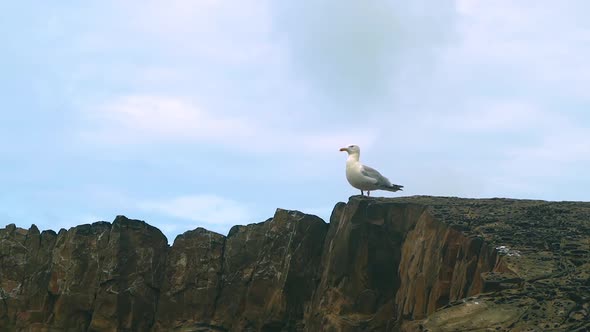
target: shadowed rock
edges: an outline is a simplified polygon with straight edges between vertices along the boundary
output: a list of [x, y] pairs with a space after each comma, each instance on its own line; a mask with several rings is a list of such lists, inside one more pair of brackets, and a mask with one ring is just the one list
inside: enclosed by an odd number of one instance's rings
[[328, 226], [320, 218], [298, 212], [278, 209], [273, 218], [262, 223], [232, 227], [227, 238], [200, 228], [177, 237], [169, 255], [154, 331], [263, 331], [300, 330], [302, 326], [304, 306], [309, 301], [316, 284], [315, 278], [326, 232]]
[[278, 209], [273, 218], [263, 223], [246, 226], [236, 226], [231, 229], [226, 242], [223, 270], [222, 288], [217, 302], [214, 323], [232, 331], [287, 331], [301, 329], [303, 317], [304, 307], [309, 300], [316, 285], [315, 278], [326, 232], [328, 227], [320, 218], [295, 211], [290, 211]]
[[138, 331], [149, 329], [152, 325], [167, 252], [166, 239], [159, 230], [143, 222], [118, 216], [112, 224], [104, 222], [78, 226], [67, 231], [62, 229], [57, 236], [54, 232], [44, 232], [40, 234], [35, 226], [28, 231], [11, 228], [0, 229], [1, 255], [1, 271], [8, 271], [12, 261], [16, 260], [9, 276], [5, 276], [5, 272], [0, 275], [5, 310], [0, 311], [0, 321], [5, 331], [23, 330], [30, 331], [111, 331], [127, 330]]
[[179, 327], [196, 325], [210, 321], [215, 310], [215, 303], [221, 284], [221, 277], [225, 236], [200, 228], [186, 232], [176, 238], [168, 256], [167, 264], [159, 301], [154, 331], [168, 331]]

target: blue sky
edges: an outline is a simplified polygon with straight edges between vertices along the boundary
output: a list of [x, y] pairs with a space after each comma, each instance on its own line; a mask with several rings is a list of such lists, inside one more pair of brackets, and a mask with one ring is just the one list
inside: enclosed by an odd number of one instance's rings
[[[48, 4], [26, 1], [0, 3], [0, 99], [0, 224], [15, 223], [24, 228], [34, 223], [42, 229], [67, 227], [99, 220], [113, 220], [118, 213], [144, 220], [162, 229], [171, 243], [177, 234], [200, 226], [225, 234], [232, 225], [259, 222], [271, 216], [277, 207], [317, 214], [327, 220], [334, 204], [358, 193], [344, 179], [345, 154], [337, 150], [354, 142], [362, 147], [361, 160], [406, 188], [402, 195], [447, 195], [469, 197], [502, 197], [589, 201], [590, 180], [590, 22], [586, 17], [590, 9], [588, 1], [485, 1], [481, 0], [401, 1], [299, 1], [295, 2], [199, 0], [147, 1], [64, 2]], [[391, 197], [400, 195], [386, 192], [379, 195]]]

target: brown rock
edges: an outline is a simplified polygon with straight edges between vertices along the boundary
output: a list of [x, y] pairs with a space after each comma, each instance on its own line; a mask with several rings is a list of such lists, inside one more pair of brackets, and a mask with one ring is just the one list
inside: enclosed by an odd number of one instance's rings
[[453, 301], [481, 292], [483, 288], [483, 283], [480, 276], [482, 272], [491, 271], [495, 263], [495, 252], [485, 245], [480, 237], [468, 237], [456, 229], [434, 219], [430, 213], [425, 213], [418, 222], [415, 228], [408, 233], [402, 249], [402, 260], [399, 267], [400, 287], [396, 297], [396, 301], [400, 313], [404, 319], [422, 319], [435, 310]]
[[49, 308], [49, 317], [38, 325], [56, 328], [66, 328], [82, 330], [87, 330], [92, 318], [96, 293], [100, 283], [100, 274], [104, 270], [103, 263], [112, 225], [107, 222], [83, 225], [72, 228], [68, 231], [62, 230], [58, 235], [52, 257], [50, 278], [47, 288], [51, 300]]
[[[590, 318], [588, 311], [590, 300], [589, 274], [590, 258], [590, 204], [577, 202], [551, 202], [503, 199], [472, 200], [453, 198], [414, 197], [407, 200], [424, 202], [435, 219], [461, 231], [468, 237], [478, 236], [484, 240], [470, 289], [465, 295], [471, 297], [454, 301], [434, 312], [430, 312], [427, 318], [421, 321], [405, 322], [402, 331], [584, 331], [590, 330]], [[496, 256], [492, 270], [486, 271], [486, 267]], [[490, 249], [495, 255], [488, 255]]]
[[13, 225], [9, 225], [4, 229], [0, 229], [0, 331], [9, 331], [21, 325], [28, 326], [35, 322], [44, 320], [48, 315], [48, 304], [49, 300], [46, 288], [49, 277], [49, 267], [52, 249], [55, 242], [56, 234], [51, 231], [40, 234], [38, 228], [34, 225], [28, 230], [17, 228]]
[[209, 324], [215, 310], [216, 299], [221, 286], [221, 277], [225, 236], [200, 228], [195, 230], [186, 232], [176, 238], [168, 256], [165, 275], [158, 304], [156, 321], [153, 331], [170, 331], [174, 329], [185, 329], [190, 331], [190, 327], [207, 327], [214, 328]]
[[51, 231], [40, 233], [34, 225], [28, 232], [10, 225], [5, 229], [0, 229], [0, 280], [3, 308], [0, 312], [0, 330], [11, 331], [115, 331], [127, 329], [136, 331], [148, 329], [152, 326], [159, 286], [162, 278], [167, 248], [166, 239], [160, 231], [142, 221], [131, 220], [121, 216], [112, 224], [104, 222], [78, 226], [67, 231], [62, 229], [58, 235]]
[[[522, 329], [547, 329], [565, 331], [588, 328], [583, 321], [588, 318], [589, 279], [581, 267], [590, 261], [590, 204], [569, 202], [555, 203], [503, 199], [477, 200], [437, 197], [409, 197], [394, 199], [377, 199], [353, 196], [347, 205], [338, 204], [333, 213], [322, 259], [321, 281], [313, 297], [313, 303], [306, 318], [308, 330], [345, 331], [426, 330], [430, 331], [493, 330], [517, 326]], [[477, 295], [485, 291], [494, 293]], [[412, 322], [427, 317], [424, 321]]]
[[213, 324], [232, 331], [293, 331], [302, 329], [304, 307], [309, 300], [316, 285], [315, 278], [325, 236], [328, 226], [318, 217], [297, 212], [278, 209], [273, 218], [262, 223], [245, 226], [235, 226], [230, 232], [226, 241], [223, 270], [222, 288], [217, 301]]
[[39, 232], [34, 225], [28, 230], [9, 225], [0, 231], [0, 331], [393, 331], [584, 331], [590, 328], [590, 203], [533, 201], [502, 199], [466, 199], [424, 196], [380, 199], [354, 196], [347, 204], [338, 203], [334, 209], [329, 227], [319, 218], [294, 211], [278, 210], [273, 218], [262, 223], [233, 227], [227, 238], [200, 228], [180, 235], [170, 249], [161, 232], [141, 221], [118, 217], [113, 224], [102, 222], [75, 227], [69, 230]]
[[[156, 228], [147, 224], [143, 221], [131, 220], [119, 215], [113, 223], [105, 248], [97, 251], [98, 255], [89, 255], [98, 260], [99, 285], [96, 296], [92, 318], [88, 331], [147, 331], [153, 326], [160, 289], [163, 279], [168, 248], [165, 236]], [[96, 242], [105, 241], [100, 235]]]
[[[392, 301], [397, 287], [397, 266], [399, 266], [401, 242], [404, 230], [409, 227], [422, 212], [423, 207], [413, 207], [407, 208], [394, 203], [376, 204], [374, 200], [352, 199], [348, 205], [337, 205], [331, 219], [331, 226], [326, 241], [321, 266], [321, 282], [314, 295], [313, 304], [309, 312], [309, 330], [332, 330], [336, 331], [371, 330], [382, 330], [395, 315]], [[408, 220], [393, 222], [394, 216], [408, 215]], [[374, 316], [382, 316], [384, 321], [375, 321]]]

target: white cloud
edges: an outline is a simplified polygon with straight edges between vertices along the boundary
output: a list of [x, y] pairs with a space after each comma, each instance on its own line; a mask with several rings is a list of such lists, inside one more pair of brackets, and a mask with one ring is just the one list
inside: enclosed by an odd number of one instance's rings
[[[250, 208], [239, 202], [214, 195], [206, 194], [208, 195], [190, 195], [177, 197], [168, 199], [145, 201], [138, 203], [138, 208], [145, 211], [158, 213], [163, 215], [192, 221], [207, 225], [228, 225], [243, 224], [251, 222], [249, 218], [251, 214]], [[178, 230], [179, 227], [184, 227], [184, 225], [178, 227], [173, 224], [167, 224], [162, 226], [165, 231]]]
[[514, 161], [522, 164], [526, 163], [523, 168], [530, 168], [531, 171], [540, 170], [551, 171], [558, 174], [561, 170], [558, 166], [578, 162], [590, 162], [590, 132], [586, 129], [573, 125], [563, 127], [559, 127], [548, 131], [541, 141], [534, 145], [516, 148], [510, 150], [510, 155], [514, 156]]
[[[294, 73], [311, 87], [316, 97], [324, 95], [333, 103], [337, 103], [345, 112], [347, 107], [355, 109], [368, 103], [380, 102], [391, 94], [391, 82], [398, 78], [407, 85], [407, 76], [414, 80], [421, 78], [416, 73], [423, 73], [428, 66], [436, 49], [445, 43], [452, 30], [453, 8], [450, 1], [372, 2], [328, 0], [319, 2], [309, 1], [283, 2], [274, 2], [275, 28], [290, 58]], [[425, 7], [432, 8], [426, 15]]]
[[506, 78], [525, 80], [530, 88], [539, 84], [548, 84], [560, 92], [587, 96], [586, 92], [578, 87], [590, 84], [590, 68], [587, 64], [587, 59], [590, 52], [590, 25], [582, 14], [590, 9], [586, 1], [557, 2], [549, 1], [533, 3], [504, 0], [491, 2], [478, 0], [456, 0], [457, 11], [462, 15], [458, 23], [461, 40], [448, 50], [447, 60], [463, 67], [475, 66], [503, 70]]
[[94, 133], [99, 140], [115, 143], [136, 143], [165, 140], [198, 140], [202, 139], [225, 140], [228, 136], [232, 139], [239, 138], [247, 138], [254, 134], [252, 125], [246, 119], [226, 117], [222, 115], [214, 115], [188, 102], [176, 98], [137, 95], [122, 97], [107, 103], [87, 113], [90, 118], [99, 122], [100, 126]]
[[525, 130], [548, 121], [551, 116], [540, 111], [535, 106], [523, 101], [511, 100], [491, 100], [487, 101], [483, 100], [473, 100], [470, 104], [465, 106], [465, 110], [450, 112], [434, 112], [424, 117], [424, 121], [430, 126], [457, 132], [477, 132], [482, 133]]
[[[590, 133], [586, 124], [567, 112], [561, 114], [545, 112], [539, 112], [531, 121], [534, 127], [524, 128], [520, 134], [528, 136], [528, 141], [516, 142], [512, 145], [505, 146], [502, 157], [498, 155], [497, 172], [502, 177], [504, 182], [512, 182], [522, 186], [527, 177], [537, 178], [542, 177], [565, 177], [573, 172], [578, 172], [583, 169], [590, 167]], [[529, 192], [541, 191], [544, 184], [537, 183], [531, 184], [527, 185], [532, 188]]]
[[[497, 157], [508, 159], [508, 164], [513, 166], [520, 164], [521, 172], [527, 168], [539, 170], [547, 170], [547, 166], [557, 172], [561, 171], [560, 164], [579, 161], [590, 160], [590, 133], [584, 122], [578, 121], [576, 117], [567, 112], [562, 113], [546, 110], [539, 106], [524, 100], [496, 100], [474, 100], [472, 104], [466, 106], [466, 110], [446, 113], [442, 112], [433, 113], [424, 118], [424, 122], [418, 125], [428, 128], [427, 132], [436, 129], [440, 132], [458, 136], [465, 134], [486, 134], [497, 135], [512, 134], [523, 137], [508, 144], [498, 139], [501, 154]], [[468, 144], [474, 144], [473, 140]]]
[[138, 35], [156, 41], [159, 46], [167, 49], [170, 53], [182, 56], [197, 56], [204, 57], [215, 63], [223, 62], [229, 64], [241, 64], [258, 61], [261, 57], [270, 55], [274, 50], [271, 44], [267, 42], [270, 31], [270, 19], [266, 1], [243, 0], [238, 3], [215, 0], [194, 1], [182, 0], [174, 0], [166, 2], [151, 0], [146, 2], [139, 2], [123, 3], [124, 7], [132, 19], [122, 23], [129, 26], [133, 35], [128, 36]]
[[332, 152], [343, 145], [353, 142], [367, 146], [371, 145], [379, 131], [365, 127], [343, 127], [329, 130], [300, 128], [294, 127], [287, 121], [273, 122], [266, 122], [254, 112], [249, 112], [249, 116], [224, 115], [220, 112], [212, 112], [199, 107], [194, 103], [181, 98], [144, 95], [133, 95], [118, 98], [84, 113], [86, 128], [81, 134], [84, 139], [96, 143], [110, 145], [164, 143], [190, 143], [205, 142], [239, 149], [250, 152], [270, 152], [298, 150], [304, 153]]

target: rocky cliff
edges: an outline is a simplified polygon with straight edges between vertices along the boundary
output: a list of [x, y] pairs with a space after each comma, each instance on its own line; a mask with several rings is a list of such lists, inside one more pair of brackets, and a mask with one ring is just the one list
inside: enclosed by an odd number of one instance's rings
[[348, 203], [337, 203], [328, 225], [316, 216], [279, 209], [271, 219], [261, 223], [234, 227], [224, 236], [199, 228], [178, 236], [171, 247], [159, 230], [143, 222], [118, 216], [113, 223], [100, 222], [64, 230], [40, 232], [34, 225], [27, 230], [10, 225], [0, 230], [0, 331], [455, 331], [587, 331], [590, 326], [590, 203], [496, 199], [480, 200], [438, 197], [408, 197], [384, 199], [353, 196]]

